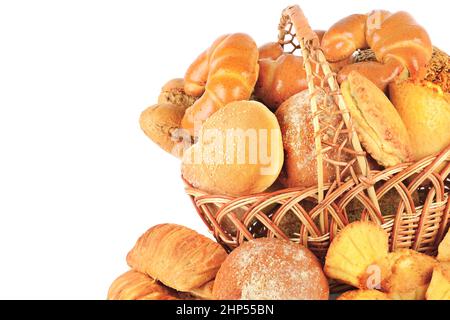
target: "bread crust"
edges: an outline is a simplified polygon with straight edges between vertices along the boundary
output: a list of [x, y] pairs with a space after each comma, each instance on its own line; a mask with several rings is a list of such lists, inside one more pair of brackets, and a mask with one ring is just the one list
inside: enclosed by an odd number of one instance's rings
[[364, 147], [378, 163], [386, 167], [391, 167], [403, 163], [408, 162], [412, 160], [412, 155], [410, 139], [406, 127], [396, 109], [382, 91], [375, 86], [371, 81], [354, 71], [349, 75], [347, 80], [342, 83], [341, 90], [348, 108], [352, 116], [353, 124]]
[[202, 287], [214, 279], [220, 266], [225, 259], [227, 255], [226, 251], [217, 243], [199, 234], [192, 230], [182, 226], [171, 224], [162, 224], [154, 227], [150, 229], [140, 237], [133, 249], [127, 254], [127, 262], [130, 267], [135, 270], [148, 275], [154, 279], [159, 281], [169, 287], [182, 292], [190, 292]]
[[181, 121], [185, 113], [186, 107], [182, 105], [179, 105], [168, 103], [153, 105], [142, 112], [139, 120], [140, 126], [144, 133], [155, 143], [164, 150], [176, 157], [181, 158], [183, 154], [186, 141], [183, 141], [183, 136], [178, 133]]
[[[280, 182], [287, 188], [295, 188], [299, 187], [306, 188], [317, 185], [317, 153], [314, 142], [315, 138], [313, 124], [313, 116], [311, 111], [309, 90], [304, 90], [285, 101], [278, 109], [276, 114], [283, 136], [283, 144], [285, 152], [285, 160], [283, 169], [280, 178]], [[331, 182], [335, 180], [336, 176], [335, 166], [324, 160], [323, 166], [324, 182]], [[342, 162], [347, 160], [346, 154], [342, 154], [339, 160], [338, 150], [333, 148], [324, 154], [326, 158]], [[339, 120], [339, 116], [328, 116], [330, 119], [323, 119], [327, 115], [322, 115], [322, 120], [324, 120], [334, 127], [337, 127]], [[324, 134], [330, 142], [334, 139], [334, 132], [325, 131]], [[323, 95], [319, 95], [317, 100], [319, 104], [323, 104], [325, 99]], [[344, 141], [345, 137], [341, 137], [336, 143], [341, 145]], [[328, 97], [328, 104], [333, 105], [332, 97]]]
[[418, 161], [428, 156], [434, 155], [440, 152], [450, 145], [450, 99], [442, 92], [440, 87], [427, 82], [398, 81], [389, 85], [390, 97], [392, 102], [395, 106], [403, 120], [410, 136], [411, 144], [413, 155], [413, 160]]
[[228, 104], [210, 117], [204, 124], [199, 134], [199, 141], [185, 152], [182, 162], [182, 173], [184, 178], [194, 187], [212, 194], [235, 196], [241, 196], [263, 192], [275, 182], [282, 168], [284, 158], [281, 132], [276, 116], [262, 104], [254, 101], [240, 101]]
[[[258, 58], [259, 53], [255, 42], [250, 36], [241, 33], [237, 33], [220, 37], [207, 52], [199, 57], [188, 70], [185, 77], [185, 91], [189, 94], [203, 93], [199, 99], [187, 110], [181, 124], [182, 128], [190, 132], [191, 136], [196, 136], [202, 124], [206, 120], [217, 111], [229, 103], [235, 101], [248, 100], [253, 92], [255, 84], [257, 80], [259, 71]], [[194, 78], [197, 80], [192, 81], [193, 75], [197, 74]], [[194, 90], [191, 90], [192, 85], [194, 86]]]
[[132, 270], [130, 270], [119, 277], [113, 282], [108, 292], [107, 300], [178, 300], [175, 293], [148, 276], [139, 272]]
[[261, 238], [243, 244], [231, 253], [218, 272], [214, 286], [214, 296], [220, 300], [327, 300], [329, 296], [328, 282], [316, 257], [307, 249], [297, 244], [277, 239]]

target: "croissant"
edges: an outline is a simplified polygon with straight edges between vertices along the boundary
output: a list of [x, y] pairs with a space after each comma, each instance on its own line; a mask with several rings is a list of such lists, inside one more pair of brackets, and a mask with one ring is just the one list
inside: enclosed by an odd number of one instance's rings
[[357, 50], [371, 48], [375, 53], [377, 61], [365, 62], [348, 65], [341, 69], [338, 77], [340, 82], [344, 81], [350, 72], [356, 70], [376, 84], [380, 89], [385, 90], [388, 84], [398, 77], [403, 78], [424, 79], [426, 72], [426, 67], [432, 56], [432, 45], [428, 34], [425, 29], [418, 24], [410, 14], [403, 12], [392, 13], [385, 11], [374, 11], [369, 14], [355, 14], [340, 20], [327, 31], [322, 39], [321, 46], [328, 61], [335, 62], [345, 60], [352, 56]]
[[140, 237], [133, 249], [129, 252], [127, 259], [128, 265], [134, 270], [145, 274], [171, 288], [181, 292], [189, 292], [200, 295], [211, 288], [211, 282], [215, 277], [218, 270], [227, 255], [225, 251], [220, 245], [188, 228], [172, 224], [164, 224], [153, 227]]
[[245, 34], [238, 33], [223, 36], [216, 40], [211, 47], [199, 56], [189, 68], [185, 76], [185, 91], [188, 95], [197, 96], [201, 96], [191, 107], [187, 109], [180, 126], [194, 136], [199, 129], [202, 123], [212, 114], [227, 104], [234, 101], [247, 100], [250, 98], [257, 80], [259, 71], [258, 60], [258, 48], [252, 38]]
[[132, 270], [125, 273], [116, 279], [111, 286], [108, 292], [108, 300], [178, 300], [176, 294], [153, 279], [144, 274]]

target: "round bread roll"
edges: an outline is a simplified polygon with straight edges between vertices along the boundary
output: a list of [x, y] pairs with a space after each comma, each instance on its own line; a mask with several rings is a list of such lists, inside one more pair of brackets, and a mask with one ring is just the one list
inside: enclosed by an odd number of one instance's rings
[[317, 259], [309, 250], [297, 244], [277, 239], [263, 238], [245, 243], [231, 253], [222, 265], [217, 274], [213, 290], [213, 294], [216, 299], [224, 300], [327, 300], [329, 296], [329, 289], [327, 280]]
[[[287, 188], [291, 188], [302, 187], [306, 188], [317, 185], [317, 168], [316, 151], [314, 138], [313, 117], [310, 105], [310, 96], [308, 90], [304, 90], [285, 101], [277, 110], [276, 115], [282, 131], [285, 154], [285, 160], [283, 170], [279, 181]], [[329, 163], [324, 161], [323, 163], [324, 181], [329, 182], [335, 180], [336, 174], [335, 167]], [[331, 159], [337, 159], [338, 155], [335, 149], [331, 149], [324, 155]], [[337, 126], [339, 119], [337, 116], [332, 119], [327, 119], [333, 126]], [[333, 139], [333, 132], [325, 132], [327, 138]], [[318, 96], [318, 103], [323, 104], [324, 96]], [[332, 104], [333, 102], [330, 96], [328, 103]], [[342, 144], [342, 141], [337, 142]]]
[[429, 82], [425, 82], [417, 84], [411, 81], [395, 82], [390, 85], [390, 98], [400, 115], [407, 129], [410, 136], [414, 160], [418, 161], [428, 156], [437, 154], [450, 145], [450, 96], [444, 94], [440, 87]]
[[274, 114], [261, 103], [253, 101], [242, 101], [231, 103], [215, 112], [204, 124], [200, 130], [198, 142], [185, 152], [182, 163], [182, 173], [184, 178], [194, 187], [209, 193], [233, 196], [240, 196], [263, 192], [275, 182], [281, 170], [283, 163], [283, 147], [280, 127]]

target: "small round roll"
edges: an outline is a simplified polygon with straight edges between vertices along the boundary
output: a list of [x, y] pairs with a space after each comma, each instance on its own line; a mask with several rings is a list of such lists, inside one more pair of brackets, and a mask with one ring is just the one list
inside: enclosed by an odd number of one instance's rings
[[216, 299], [224, 300], [327, 300], [329, 296], [329, 289], [327, 280], [317, 259], [312, 252], [300, 245], [277, 239], [263, 238], [245, 243], [231, 253], [222, 265], [217, 274], [213, 290], [213, 294]]

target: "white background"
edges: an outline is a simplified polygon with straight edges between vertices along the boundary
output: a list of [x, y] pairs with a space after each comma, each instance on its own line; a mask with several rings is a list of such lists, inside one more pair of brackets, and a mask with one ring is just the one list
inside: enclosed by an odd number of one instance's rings
[[[151, 143], [139, 129], [138, 118], [141, 111], [155, 102], [161, 86], [169, 79], [183, 76], [190, 62], [220, 34], [234, 32], [247, 32], [260, 44], [276, 39], [279, 16], [282, 9], [293, 1], [111, 1], [16, 1], [0, 1], [0, 298], [51, 299], [104, 299], [110, 283], [126, 269], [125, 255], [140, 235], [150, 227], [158, 223], [173, 222], [192, 227], [202, 233], [206, 231], [184, 192], [179, 170], [179, 162]], [[346, 1], [305, 0], [300, 3], [314, 28], [326, 28], [339, 19], [351, 13], [363, 13], [373, 9], [406, 10], [412, 13], [420, 23], [426, 26], [435, 44], [450, 52], [448, 36], [448, 10], [445, 6], [446, 1], [364, 1], [360, 0]]]

